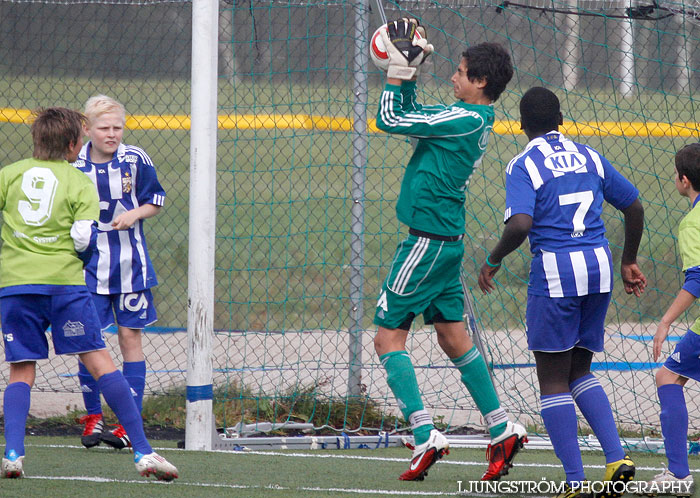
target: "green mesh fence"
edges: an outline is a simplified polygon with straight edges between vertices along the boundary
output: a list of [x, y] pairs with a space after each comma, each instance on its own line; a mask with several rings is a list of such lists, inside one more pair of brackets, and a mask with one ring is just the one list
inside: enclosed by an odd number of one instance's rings
[[[388, 429], [403, 425], [372, 345], [374, 329], [371, 321], [380, 284], [407, 229], [397, 223], [394, 208], [405, 163], [413, 148], [410, 141], [377, 132], [372, 125], [383, 78], [373, 67], [358, 65], [357, 51], [381, 22], [376, 6], [332, 1], [253, 1], [220, 3], [218, 107], [219, 111], [214, 380], [219, 423], [301, 420], [345, 430]], [[682, 284], [674, 232], [688, 205], [673, 186], [673, 155], [684, 144], [698, 139], [695, 109], [699, 84], [697, 47], [699, 30], [692, 6], [601, 1], [497, 3], [453, 0], [384, 3], [388, 18], [408, 13], [421, 19], [436, 50], [419, 80], [422, 102], [453, 101], [449, 79], [464, 47], [484, 40], [500, 42], [511, 51], [517, 72], [496, 106], [498, 122], [482, 166], [473, 176], [467, 194], [467, 232], [464, 267], [469, 288], [476, 287], [476, 270], [500, 235], [504, 204], [504, 167], [527, 143], [517, 124], [519, 97], [533, 84], [553, 88], [562, 100], [566, 134], [599, 150], [639, 188], [646, 211], [646, 227], [639, 261], [651, 285], [641, 300], [625, 295], [618, 280], [608, 317], [606, 352], [595, 356], [594, 370], [609, 395], [619, 424], [646, 434], [659, 427], [650, 343], [657, 321]], [[62, 3], [0, 3], [0, 131], [3, 165], [30, 153], [27, 125], [17, 122], [17, 110], [58, 103], [80, 108], [88, 96], [101, 91], [124, 101], [131, 118], [124, 141], [141, 145], [153, 158], [169, 198], [165, 210], [146, 226], [151, 253], [161, 284], [155, 291], [160, 322], [146, 334], [149, 393], [162, 394], [184, 383], [186, 306], [187, 206], [190, 19], [191, 5], [185, 2], [117, 2], [83, 5], [77, 11]], [[498, 275], [498, 290], [487, 297], [472, 291], [478, 321], [503, 405], [521, 421], [539, 423], [537, 385], [532, 356], [526, 350], [524, 319], [529, 253], [526, 245], [507, 259]], [[433, 331], [417, 320], [408, 343], [427, 407], [449, 426], [483, 426], [479, 413], [437, 344]], [[72, 359], [40, 363], [39, 391], [79, 392]], [[624, 234], [619, 213], [610, 208], [604, 213], [617, 268]], [[358, 110], [366, 112], [370, 125], [366, 134], [353, 133], [351, 119]], [[672, 331], [677, 340], [697, 312], [695, 308]], [[366, 15], [369, 29], [360, 37], [355, 36], [355, 24]], [[365, 139], [367, 159], [359, 166], [355, 161]], [[691, 386], [688, 397], [691, 412], [698, 388]], [[382, 417], [368, 419], [376, 407]]]
[[[150, 155], [167, 194], [166, 207], [158, 216], [144, 221], [144, 231], [160, 284], [153, 292], [159, 319], [143, 340], [148, 362], [148, 392], [164, 392], [169, 386], [183, 384], [186, 352], [186, 333], [172, 333], [186, 328], [189, 138], [186, 120], [190, 103], [191, 7], [190, 2], [124, 1], [107, 3], [91, 2], [0, 2], [0, 140], [3, 145], [0, 155], [0, 166], [32, 155], [32, 142], [27, 121], [31, 110], [43, 106], [62, 105], [81, 110], [89, 96], [102, 93], [112, 96], [125, 104], [128, 117], [124, 138], [125, 143], [139, 145]], [[77, 358], [55, 357], [49, 361], [38, 362], [36, 390], [80, 393], [77, 377]], [[104, 334], [115, 359], [121, 361], [115, 328]], [[5, 386], [10, 368], [3, 364], [0, 385]], [[42, 403], [35, 396], [34, 404], [39, 407]], [[72, 399], [82, 406], [79, 395]]]

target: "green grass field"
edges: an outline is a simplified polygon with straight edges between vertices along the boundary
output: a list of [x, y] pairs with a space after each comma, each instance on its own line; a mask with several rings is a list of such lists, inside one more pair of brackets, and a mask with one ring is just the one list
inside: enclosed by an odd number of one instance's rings
[[[477, 481], [486, 467], [483, 449], [452, 448], [451, 454], [435, 465], [424, 482], [401, 482], [396, 477], [406, 469], [410, 453], [405, 447], [374, 450], [256, 451], [244, 452], [193, 452], [175, 449], [175, 442], [156, 441], [154, 447], [180, 469], [180, 478], [171, 484], [160, 483], [140, 477], [135, 471], [130, 452], [96, 448], [87, 450], [80, 446], [78, 437], [27, 437], [25, 480], [0, 480], [0, 496], [7, 498], [38, 496], [89, 498], [100, 496], [139, 497], [213, 497], [218, 496], [267, 497], [384, 496], [450, 496], [469, 489], [469, 481]], [[516, 458], [516, 465], [504, 479], [522, 481], [561, 480], [564, 474], [552, 451], [526, 449]], [[660, 471], [663, 455], [632, 453], [638, 468], [637, 479], [648, 479]], [[602, 480], [604, 469], [603, 453], [586, 451], [583, 455], [588, 480]], [[690, 456], [691, 473], [700, 471], [700, 457]], [[472, 492], [461, 496], [478, 496]]]

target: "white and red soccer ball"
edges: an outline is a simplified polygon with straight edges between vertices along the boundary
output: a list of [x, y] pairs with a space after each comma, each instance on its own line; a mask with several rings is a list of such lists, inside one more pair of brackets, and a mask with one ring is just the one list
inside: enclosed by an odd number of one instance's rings
[[[374, 33], [370, 41], [370, 58], [377, 68], [384, 71], [387, 71], [389, 64], [389, 57], [386, 51], [383, 39], [380, 34], [380, 30], [387, 30], [387, 24], [382, 24]], [[417, 30], [414, 36], [414, 41], [423, 38]], [[419, 63], [424, 56], [422, 55], [417, 58]], [[417, 65], [415, 61], [410, 65]]]

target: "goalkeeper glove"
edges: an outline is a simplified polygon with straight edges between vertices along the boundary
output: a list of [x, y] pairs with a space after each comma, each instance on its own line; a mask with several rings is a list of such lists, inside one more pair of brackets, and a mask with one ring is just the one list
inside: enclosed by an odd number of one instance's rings
[[434, 46], [427, 42], [427, 37], [425, 28], [421, 25], [417, 19], [410, 19], [416, 23], [416, 30], [422, 39], [426, 41], [426, 44], [423, 50], [422, 56], [419, 64], [423, 64], [428, 56], [434, 52]]
[[[429, 44], [425, 38], [417, 39], [415, 36], [418, 25], [411, 20], [403, 18], [398, 20], [387, 23], [387, 30], [380, 30], [380, 34], [386, 48], [389, 59], [389, 67], [387, 73], [387, 77], [405, 80], [411, 80], [416, 72], [416, 68], [422, 61], [424, 57], [423, 52]], [[431, 44], [428, 52], [432, 52], [433, 48]]]
[[[416, 71], [415, 75], [416, 77], [421, 73], [421, 69], [423, 64], [426, 60], [430, 54], [434, 53], [434, 47], [431, 43], [427, 43], [420, 58], [416, 58], [410, 65], [416, 67]], [[415, 18], [408, 18], [409, 21], [414, 22], [417, 24], [416, 31], [423, 39], [427, 40], [427, 36], [425, 28], [421, 25], [419, 20]], [[418, 64], [415, 62], [420, 59]]]

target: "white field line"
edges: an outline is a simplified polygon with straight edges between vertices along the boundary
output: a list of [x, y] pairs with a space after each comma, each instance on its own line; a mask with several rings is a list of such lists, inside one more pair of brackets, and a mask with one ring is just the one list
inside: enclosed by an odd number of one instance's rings
[[221, 484], [201, 482], [176, 482], [170, 483], [158, 481], [141, 481], [125, 479], [109, 479], [102, 477], [72, 476], [28, 476], [23, 479], [37, 479], [49, 481], [69, 481], [126, 484], [144, 484], [148, 486], [156, 485], [169, 486], [191, 486], [212, 488], [235, 489], [263, 489], [269, 491], [309, 491], [350, 493], [361, 494], [409, 496], [452, 496], [460, 493], [447, 493], [439, 491], [432, 492], [426, 491], [402, 491], [375, 489], [327, 488], [301, 486], [297, 488], [282, 486], [250, 486], [243, 484]]
[[[393, 462], [408, 462], [409, 458], [394, 458], [369, 456], [325, 453], [321, 454], [307, 453], [298, 453], [271, 451], [260, 451], [252, 450], [242, 451], [212, 450], [211, 453], [223, 453], [235, 456], [249, 455], [276, 456], [302, 458], [337, 459], [359, 460]], [[455, 461], [442, 459], [435, 464], [438, 465], [485, 466], [486, 461]], [[73, 449], [85, 450], [84, 446], [72, 445], [27, 444], [27, 447]], [[560, 468], [561, 464], [531, 463], [525, 463], [517, 462], [515, 467], [535, 467]], [[185, 452], [189, 450], [176, 448], [154, 447], [154, 451], [174, 451]], [[666, 467], [646, 467], [636, 466], [637, 470], [661, 471]], [[605, 465], [586, 465], [585, 468], [600, 469], [605, 468]], [[116, 451], [114, 449], [103, 447], [95, 447], [90, 450]], [[695, 469], [690, 469], [691, 473], [700, 472], [700, 468]], [[660, 460], [666, 459], [660, 455]]]
[[[303, 486], [295, 488], [276, 485], [261, 486], [188, 482], [179, 482], [167, 483], [159, 481], [128, 480], [81, 476], [26, 476], [25, 479], [104, 483], [136, 484], [145, 485], [163, 485], [218, 488], [227, 489], [254, 489], [286, 492], [291, 491], [347, 493], [348, 494], [371, 495], [414, 496], [462, 496], [485, 497], [497, 497], [498, 495], [492, 494], [459, 492], [423, 491], [408, 491], [372, 489], [336, 488], [308, 487]], [[527, 495], [531, 498], [547, 498], [543, 496]]]

